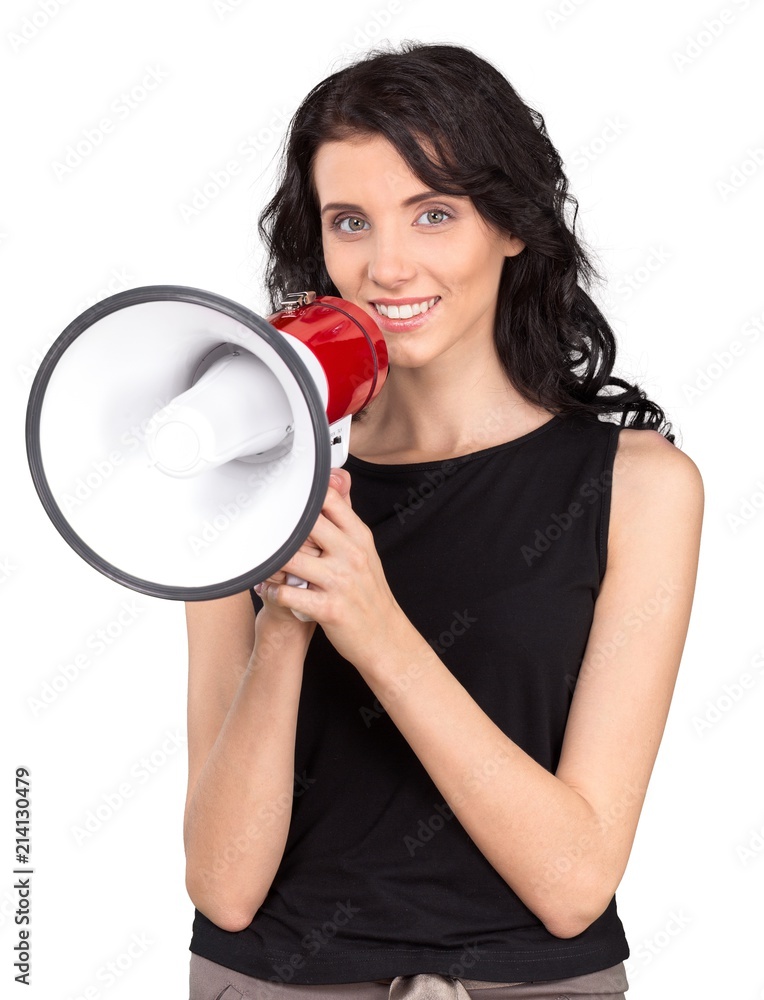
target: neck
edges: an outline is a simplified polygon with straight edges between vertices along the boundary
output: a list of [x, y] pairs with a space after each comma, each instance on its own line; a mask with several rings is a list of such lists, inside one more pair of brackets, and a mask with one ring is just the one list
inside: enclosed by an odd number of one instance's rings
[[430, 365], [417, 368], [390, 368], [386, 383], [362, 420], [367, 440], [376, 442], [375, 451], [415, 454], [425, 456], [464, 454], [518, 437], [534, 429], [550, 418], [550, 412], [525, 400], [511, 385], [497, 357], [495, 365], [487, 364], [485, 358], [449, 374], [441, 365], [437, 371]]

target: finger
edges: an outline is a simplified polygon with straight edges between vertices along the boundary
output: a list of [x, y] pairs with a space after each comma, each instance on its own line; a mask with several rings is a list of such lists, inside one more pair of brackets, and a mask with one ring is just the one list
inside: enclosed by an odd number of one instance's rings
[[298, 551], [302, 551], [310, 555], [317, 556], [321, 555], [321, 550], [319, 546], [313, 542], [313, 541], [310, 535], [307, 540], [303, 544]]
[[[341, 499], [335, 491], [332, 503], [327, 500], [311, 531], [311, 537], [319, 546], [325, 557], [346, 552], [351, 546], [361, 544], [361, 539], [357, 525], [362, 524], [347, 503]], [[343, 513], [354, 520], [340, 521]]]
[[[352, 509], [352, 503], [350, 497], [350, 485], [351, 483], [350, 474], [344, 470], [339, 468], [332, 468], [330, 476], [330, 482], [327, 491], [327, 496], [333, 491], [338, 493], [342, 498], [350, 509]], [[322, 551], [321, 547], [317, 544], [312, 532], [311, 533], [301, 547], [301, 551], [306, 551], [310, 554], [316, 555], [320, 555]]]
[[351, 503], [350, 496], [351, 477], [347, 471], [341, 468], [332, 468], [330, 476], [330, 485], [349, 503]]
[[311, 621], [315, 620], [306, 600], [305, 597], [310, 591], [283, 583], [278, 585], [271, 582], [264, 582], [259, 595], [263, 601], [279, 607], [301, 612], [309, 617], [300, 620]]
[[285, 565], [285, 572], [308, 582], [309, 587], [324, 588], [332, 581], [332, 571], [325, 558], [318, 558], [298, 551]]
[[[343, 498], [338, 491], [332, 487], [328, 491], [322, 507], [322, 513], [331, 521], [339, 526], [345, 531], [352, 531], [355, 524], [356, 528], [361, 522], [353, 510], [349, 497]], [[321, 541], [314, 537], [320, 546]]]

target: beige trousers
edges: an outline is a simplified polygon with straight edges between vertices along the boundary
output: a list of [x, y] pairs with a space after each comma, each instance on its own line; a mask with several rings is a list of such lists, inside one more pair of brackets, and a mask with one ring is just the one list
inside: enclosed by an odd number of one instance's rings
[[247, 976], [192, 953], [190, 967], [190, 1000], [333, 1000], [338, 997], [347, 1000], [470, 1000], [473, 996], [479, 1000], [625, 1000], [624, 993], [629, 988], [623, 963], [602, 971], [566, 979], [542, 982], [500, 983], [463, 979], [431, 974], [397, 977], [393, 980], [321, 985], [282, 984]]

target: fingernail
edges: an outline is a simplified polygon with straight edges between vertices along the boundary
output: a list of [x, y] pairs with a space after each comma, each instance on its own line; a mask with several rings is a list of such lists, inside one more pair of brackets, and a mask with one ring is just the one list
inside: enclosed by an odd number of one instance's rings
[[340, 478], [332, 475], [330, 478], [330, 483], [334, 488], [338, 490], [341, 488], [342, 482]]
[[255, 593], [259, 596], [260, 596], [262, 590], [264, 585], [263, 583], [258, 583], [260, 584], [255, 585], [253, 589]]

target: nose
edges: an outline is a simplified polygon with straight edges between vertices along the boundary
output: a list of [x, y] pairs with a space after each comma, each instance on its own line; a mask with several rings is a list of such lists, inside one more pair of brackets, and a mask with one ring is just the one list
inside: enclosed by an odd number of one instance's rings
[[370, 254], [367, 272], [370, 281], [381, 287], [392, 288], [403, 285], [410, 281], [416, 273], [416, 268], [404, 235], [395, 229], [386, 227], [378, 227], [369, 243]]

